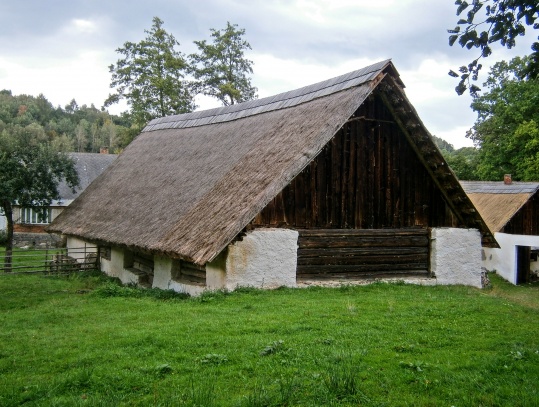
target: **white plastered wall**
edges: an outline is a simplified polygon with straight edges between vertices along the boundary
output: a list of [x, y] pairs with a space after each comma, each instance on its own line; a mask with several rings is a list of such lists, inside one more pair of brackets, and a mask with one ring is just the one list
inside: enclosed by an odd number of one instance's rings
[[477, 287], [481, 288], [481, 237], [478, 229], [443, 228], [433, 228], [431, 231], [431, 271], [434, 275], [436, 279], [436, 283], [442, 285], [459, 284]]
[[174, 267], [179, 267], [179, 262], [171, 258], [158, 255], [154, 255], [154, 275], [152, 288], [157, 288], [167, 290], [172, 290], [179, 292], [186, 293], [193, 296], [199, 295], [204, 291], [205, 287], [185, 284], [178, 282], [173, 279], [173, 271]]
[[79, 262], [84, 262], [87, 254], [92, 253], [97, 253], [97, 248], [95, 244], [91, 243], [79, 238], [68, 235], [66, 244], [68, 251], [69, 256], [73, 257]]
[[296, 287], [296, 276], [298, 237], [299, 235], [297, 231], [285, 229], [273, 229], [256, 229], [247, 233], [241, 240], [229, 245], [225, 263], [226, 277], [225, 288], [232, 290], [240, 286], [250, 286], [260, 288], [276, 288], [281, 286]]
[[137, 276], [124, 268], [124, 250], [120, 248], [115, 247], [111, 247], [111, 257], [109, 261], [103, 258], [100, 259], [101, 265], [101, 270], [111, 277], [115, 277], [120, 279], [123, 284], [136, 284], [138, 281], [138, 276]]
[[[516, 246], [522, 246], [539, 247], [539, 236], [517, 235], [501, 233], [495, 233], [495, 237], [501, 248], [484, 248], [485, 256], [484, 255], [483, 266], [490, 271], [494, 271], [505, 279], [513, 284], [517, 284], [517, 269]], [[531, 262], [529, 266], [533, 272], [539, 268], [539, 262]]]

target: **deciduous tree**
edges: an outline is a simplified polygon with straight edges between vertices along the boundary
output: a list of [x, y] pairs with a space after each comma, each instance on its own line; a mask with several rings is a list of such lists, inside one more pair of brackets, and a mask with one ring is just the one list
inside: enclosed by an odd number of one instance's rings
[[528, 57], [522, 58], [517, 57], [509, 62], [502, 61], [494, 65], [484, 86], [489, 90], [485, 94], [475, 98], [471, 105], [473, 110], [477, 112], [478, 118], [468, 135], [480, 149], [479, 156], [478, 174], [481, 179], [488, 180], [501, 180], [505, 173], [512, 173], [514, 180], [539, 180], [539, 174], [539, 101], [539, 79], [530, 78], [524, 73], [528, 65]]
[[200, 52], [190, 55], [193, 66], [193, 71], [199, 90], [202, 94], [215, 97], [226, 106], [256, 98], [257, 89], [251, 85], [251, 80], [248, 75], [253, 73], [253, 62], [245, 57], [244, 52], [251, 49], [250, 44], [242, 37], [246, 34], [244, 29], [239, 29], [237, 25], [228, 23], [224, 30], [211, 29], [212, 44], [204, 40], [195, 42]]
[[115, 89], [115, 93], [111, 94], [105, 102], [105, 106], [109, 106], [123, 99], [127, 101], [134, 121], [139, 128], [155, 117], [163, 117], [169, 115], [190, 112], [195, 108], [193, 97], [189, 84], [185, 79], [186, 70], [188, 65], [184, 56], [177, 48], [180, 44], [173, 36], [163, 29], [163, 21], [154, 16], [151, 30], [145, 30], [146, 38], [138, 43], [127, 42], [115, 51], [123, 57], [109, 67], [112, 78], [110, 87]]
[[4, 263], [4, 271], [11, 271], [11, 260], [13, 244], [13, 204], [30, 207], [39, 208], [49, 206], [52, 200], [59, 198], [57, 189], [59, 181], [65, 178], [67, 185], [73, 188], [78, 184], [78, 176], [75, 170], [73, 161], [64, 153], [59, 152], [52, 147], [42, 126], [36, 123], [24, 126], [18, 124], [0, 125], [0, 203], [7, 220], [7, 240]]

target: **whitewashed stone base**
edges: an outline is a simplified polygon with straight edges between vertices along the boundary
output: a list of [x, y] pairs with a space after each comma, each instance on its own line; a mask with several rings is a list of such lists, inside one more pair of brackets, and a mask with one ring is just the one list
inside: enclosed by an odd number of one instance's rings
[[443, 228], [433, 228], [431, 231], [431, 271], [436, 279], [436, 283], [442, 285], [459, 284], [482, 288], [481, 277], [481, 237], [479, 231], [475, 229]]
[[232, 290], [240, 286], [250, 286], [260, 288], [276, 288], [281, 286], [296, 287], [297, 250], [298, 232], [293, 230], [283, 229], [257, 229], [246, 234], [241, 240], [229, 245], [225, 263], [226, 271], [225, 288]]
[[[299, 286], [296, 282], [297, 252], [299, 235], [297, 231], [285, 229], [254, 229], [230, 245], [210, 263], [206, 264], [206, 285], [185, 284], [174, 279], [180, 265], [179, 261], [163, 256], [155, 255], [152, 288], [168, 289], [196, 296], [207, 290], [216, 290], [220, 289], [233, 290], [239, 287], [246, 286], [258, 288], [301, 287], [312, 285], [327, 285], [331, 286], [363, 284], [378, 280], [367, 281], [361, 280], [343, 280], [327, 282], [314, 282], [302, 281]], [[435, 228], [431, 232], [431, 253], [430, 264], [433, 278], [403, 278], [397, 280], [415, 284], [429, 285], [442, 284], [459, 284], [477, 287], [481, 287], [481, 236], [477, 229]], [[107, 275], [119, 278], [124, 284], [139, 283], [139, 276], [124, 267], [124, 249], [112, 247], [110, 260], [101, 258], [101, 268]], [[80, 247], [86, 242], [79, 239], [69, 238], [67, 243]]]
[[[206, 285], [185, 284], [174, 280], [174, 269], [179, 267], [179, 261], [164, 256], [154, 255], [154, 264], [152, 288], [168, 289], [189, 294], [194, 296], [199, 295], [206, 290], [215, 290], [222, 289], [233, 290], [241, 286], [247, 286], [259, 288], [276, 288], [281, 286], [296, 287], [297, 248], [298, 232], [284, 229], [258, 229], [248, 233], [240, 240], [233, 243], [211, 262], [206, 265]], [[124, 267], [124, 249], [112, 247], [110, 260], [100, 258], [101, 270], [111, 277], [119, 278], [123, 284], [138, 284], [139, 276]], [[85, 240], [69, 237], [67, 246], [80, 247], [85, 245]]]

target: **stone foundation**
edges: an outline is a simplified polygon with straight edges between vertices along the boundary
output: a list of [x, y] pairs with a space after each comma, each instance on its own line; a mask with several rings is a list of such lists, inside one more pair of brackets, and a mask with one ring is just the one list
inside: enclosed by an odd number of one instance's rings
[[14, 233], [14, 247], [61, 247], [66, 244], [61, 238], [61, 237], [55, 234], [41, 233], [22, 233]]

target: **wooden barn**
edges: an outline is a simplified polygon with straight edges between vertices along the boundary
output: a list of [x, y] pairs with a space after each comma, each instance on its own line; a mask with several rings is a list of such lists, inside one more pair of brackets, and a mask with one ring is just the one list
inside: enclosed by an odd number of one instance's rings
[[488, 271], [495, 271], [507, 280], [514, 284], [526, 283], [539, 278], [539, 264], [538, 260], [539, 246], [539, 182], [512, 182], [510, 175], [506, 175], [504, 181], [495, 182], [485, 181], [461, 181], [462, 186], [494, 234], [500, 248], [484, 248], [483, 265]]
[[127, 282], [136, 282], [193, 293], [216, 288], [293, 286], [321, 281], [347, 281], [378, 278], [419, 279], [427, 283], [481, 285], [481, 244], [495, 246], [495, 240], [440, 153], [405, 94], [404, 87], [392, 62], [387, 60], [359, 70], [300, 89], [236, 105], [153, 120], [111, 166], [49, 227], [49, 231], [67, 235], [69, 244], [80, 245], [82, 240], [100, 245], [102, 270]]

